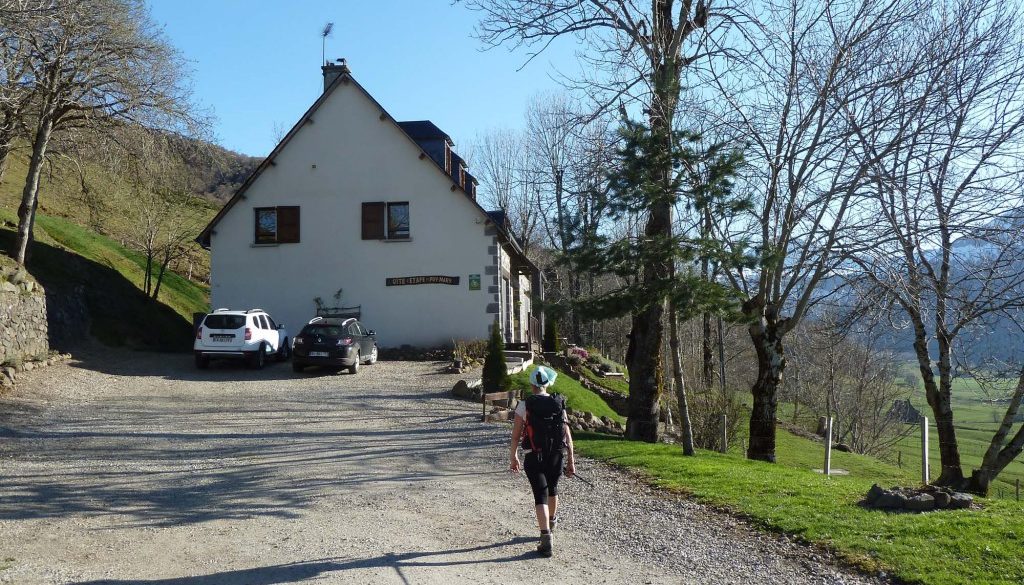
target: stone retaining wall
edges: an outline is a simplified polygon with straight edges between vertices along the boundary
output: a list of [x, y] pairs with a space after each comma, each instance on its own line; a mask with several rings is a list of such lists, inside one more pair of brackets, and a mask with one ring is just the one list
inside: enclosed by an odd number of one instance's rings
[[6, 270], [0, 269], [0, 365], [13, 365], [32, 360], [46, 359], [49, 351], [47, 313], [45, 292], [25, 271], [16, 269]]

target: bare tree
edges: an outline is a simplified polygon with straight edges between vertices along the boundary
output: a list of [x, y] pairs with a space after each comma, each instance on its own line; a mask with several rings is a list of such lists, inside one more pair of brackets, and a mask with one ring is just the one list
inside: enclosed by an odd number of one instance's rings
[[820, 3], [790, 1], [765, 3], [757, 26], [742, 29], [749, 51], [724, 62], [709, 61], [706, 71], [709, 83], [718, 89], [713, 99], [731, 107], [720, 122], [750, 142], [747, 151], [749, 188], [754, 195], [755, 209], [749, 224], [715, 227], [717, 237], [726, 241], [751, 241], [761, 252], [753, 270], [728, 271], [726, 275], [745, 298], [741, 309], [749, 323], [748, 333], [757, 355], [758, 375], [751, 388], [753, 397], [748, 458], [775, 461], [775, 426], [778, 392], [787, 362], [783, 341], [822, 296], [821, 286], [841, 261], [838, 250], [845, 237], [858, 234], [855, 222], [869, 219], [853, 212], [870, 167], [869, 161], [855, 153], [854, 138], [855, 128], [877, 124], [879, 113], [860, 106], [872, 96], [883, 92], [896, 81], [880, 74], [891, 59], [892, 39], [900, 37], [918, 3], [904, 0], [878, 0]]
[[26, 110], [32, 101], [34, 94], [31, 86], [26, 84], [26, 78], [28, 74], [28, 47], [24, 40], [25, 36], [31, 28], [35, 26], [49, 3], [26, 2], [21, 0], [0, 0], [0, 182], [2, 182], [9, 158], [17, 138], [24, 137], [26, 130], [24, 120]]
[[[477, 33], [485, 42], [494, 45], [507, 43], [532, 47], [535, 54], [559, 37], [573, 35], [585, 42], [593, 62], [602, 62], [612, 74], [612, 81], [604, 87], [599, 83], [590, 85], [601, 97], [602, 108], [632, 96], [638, 97], [645, 108], [651, 130], [665, 141], [667, 153], [678, 103], [682, 72], [703, 51], [704, 39], [697, 31], [705, 31], [711, 14], [709, 1], [654, 0], [647, 9], [630, 2], [599, 0], [468, 0], [467, 5], [483, 14]], [[629, 350], [626, 361], [630, 374], [630, 403], [626, 433], [629, 438], [655, 442], [659, 435], [658, 419], [662, 390], [660, 371], [661, 367], [665, 298], [657, 298], [633, 311]], [[662, 191], [666, 194], [647, 210], [644, 236], [651, 240], [671, 239], [672, 233], [671, 160], [662, 169]], [[652, 287], [672, 277], [672, 263], [653, 261], [644, 266], [637, 280], [643, 285]]]
[[128, 246], [141, 252], [145, 257], [142, 290], [154, 299], [158, 297], [170, 264], [188, 255], [195, 246], [193, 240], [200, 230], [204, 219], [197, 205], [196, 184], [181, 150], [197, 147], [190, 142], [178, 140], [156, 132], [135, 128], [128, 131], [134, 148], [121, 159], [121, 173], [128, 188], [122, 194], [123, 202], [119, 207], [125, 214], [121, 235]]
[[983, 465], [966, 481], [961, 464], [952, 403], [955, 345], [962, 334], [992, 318], [1019, 319], [1015, 312], [1024, 306], [1024, 215], [1020, 193], [1024, 192], [1024, 168], [1021, 154], [1024, 143], [1024, 34], [1019, 7], [995, 1], [963, 1], [938, 4], [918, 20], [919, 41], [912, 54], [924, 55], [930, 65], [901, 85], [900, 101], [887, 105], [895, 114], [890, 125], [858, 131], [858, 150], [875, 159], [872, 169], [873, 214], [880, 220], [872, 238], [875, 244], [852, 257], [913, 332], [913, 348], [937, 429], [942, 467], [937, 483], [987, 492], [989, 483], [1021, 449], [1024, 432], [1005, 445], [1007, 427], [1002, 427], [993, 439]]
[[169, 45], [149, 18], [141, 0], [67, 0], [34, 21], [34, 26], [22, 32], [19, 41], [25, 45], [27, 66], [24, 77], [34, 93], [33, 105], [28, 124], [32, 153], [19, 211], [19, 226], [12, 255], [21, 265], [27, 261], [38, 197], [40, 175], [53, 134], [72, 128], [113, 126], [128, 123], [189, 134], [196, 119], [193, 115], [180, 57]]
[[482, 187], [481, 199], [483, 204], [490, 209], [504, 211], [514, 234], [528, 256], [536, 242], [539, 224], [541, 220], [539, 202], [540, 186], [526, 149], [525, 138], [521, 132], [504, 129], [489, 131], [478, 136], [472, 147], [469, 159]]

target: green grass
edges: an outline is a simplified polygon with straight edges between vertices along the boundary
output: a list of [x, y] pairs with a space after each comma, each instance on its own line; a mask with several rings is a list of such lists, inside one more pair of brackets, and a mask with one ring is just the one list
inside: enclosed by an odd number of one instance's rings
[[629, 386], [628, 382], [625, 378], [617, 377], [612, 377], [606, 378], [595, 373], [588, 365], [584, 364], [579, 369], [583, 376], [592, 382], [607, 389], [623, 394], [628, 394], [629, 390]]
[[661, 487], [686, 493], [700, 501], [732, 511], [769, 530], [788, 533], [836, 551], [843, 558], [867, 570], [883, 569], [905, 581], [938, 585], [982, 584], [1019, 584], [1024, 571], [1024, 505], [1006, 500], [986, 500], [981, 511], [948, 511], [925, 514], [895, 514], [864, 509], [857, 504], [872, 484], [903, 485], [915, 483], [906, 471], [870, 458], [846, 453], [834, 453], [832, 466], [848, 470], [851, 475], [826, 477], [811, 470], [821, 467], [821, 445], [779, 430], [777, 450], [781, 462], [775, 465], [745, 460], [736, 448], [727, 454], [699, 451], [696, 457], [683, 457], [678, 446], [632, 442], [589, 433], [579, 433], [574, 442], [581, 454], [640, 471]]
[[[140, 290], [145, 263], [139, 254], [121, 247], [118, 243], [65, 219], [39, 215], [37, 219], [36, 238], [28, 270], [47, 291], [50, 305], [63, 304], [70, 298], [79, 298], [88, 313], [91, 334], [105, 344], [154, 349], [186, 350], [191, 348], [191, 311], [206, 311], [208, 306], [206, 289], [174, 274], [166, 276], [159, 301], [151, 299]], [[8, 226], [0, 230], [0, 247], [9, 248], [14, 240], [13, 230], [9, 227], [15, 216], [8, 210], [0, 209], [0, 222]]]
[[[953, 380], [952, 403], [958, 446], [965, 476], [978, 468], [1006, 410], [1007, 404], [991, 404], [983, 402], [985, 395], [976, 379], [969, 378], [957, 378]], [[922, 384], [919, 380], [910, 398], [915, 407], [929, 419], [930, 452], [929, 457], [931, 476], [935, 479], [941, 470], [937, 432], [932, 411], [927, 404]], [[921, 463], [921, 443], [919, 425], [912, 425], [911, 434], [897, 444], [889, 458], [896, 461], [896, 452], [901, 452], [903, 464], [920, 477]], [[1019, 458], [1007, 466], [991, 486], [990, 495], [996, 497], [1014, 497], [1015, 481], [1024, 482], [1024, 462]], [[1017, 380], [1008, 378], [993, 382], [1000, 389], [1009, 390], [1015, 387]], [[915, 364], [906, 366], [905, 371], [919, 377]], [[1020, 426], [1019, 422], [1013, 429], [1014, 433]]]
[[[54, 241], [78, 254], [84, 258], [115, 270], [141, 290], [145, 274], [145, 256], [138, 252], [124, 248], [114, 241], [68, 220], [49, 216], [38, 216], [36, 225], [45, 230]], [[169, 270], [164, 277], [160, 292], [160, 301], [172, 308], [191, 323], [192, 312], [207, 312], [209, 305], [209, 291], [208, 287], [194, 283]]]
[[[582, 387], [578, 382], [567, 375], [560, 372], [550, 392], [564, 395], [568, 406], [574, 410], [590, 412], [596, 416], [606, 416], [611, 419], [624, 424], [626, 419], [615, 412], [595, 393]], [[530, 392], [529, 372], [532, 368], [510, 377], [511, 389], [521, 391], [523, 396]]]

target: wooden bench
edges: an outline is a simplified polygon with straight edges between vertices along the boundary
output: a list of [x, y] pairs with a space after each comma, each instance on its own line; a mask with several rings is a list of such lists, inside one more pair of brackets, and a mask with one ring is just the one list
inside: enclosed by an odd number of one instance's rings
[[516, 398], [516, 391], [505, 391], [503, 392], [486, 393], [482, 395], [482, 414], [481, 421], [485, 423], [488, 419], [488, 405], [496, 405], [499, 403], [504, 402], [509, 411], [515, 408]]

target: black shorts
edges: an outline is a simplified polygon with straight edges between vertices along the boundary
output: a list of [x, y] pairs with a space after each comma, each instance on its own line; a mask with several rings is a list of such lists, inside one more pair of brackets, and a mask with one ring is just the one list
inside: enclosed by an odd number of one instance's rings
[[542, 505], [547, 504], [547, 496], [557, 496], [557, 484], [563, 469], [564, 456], [560, 452], [539, 462], [535, 453], [529, 451], [524, 458], [524, 470], [530, 482], [536, 505]]

